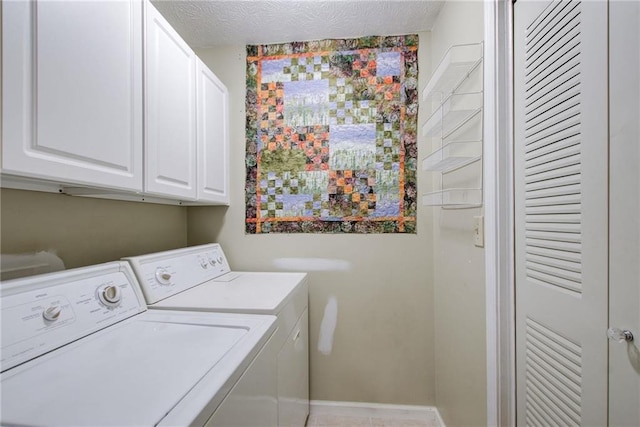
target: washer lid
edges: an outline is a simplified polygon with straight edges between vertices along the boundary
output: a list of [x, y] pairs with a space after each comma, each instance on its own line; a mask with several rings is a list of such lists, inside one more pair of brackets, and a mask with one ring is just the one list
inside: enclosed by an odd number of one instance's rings
[[150, 308], [158, 308], [188, 310], [206, 310], [230, 312], [277, 315], [283, 307], [306, 278], [306, 273], [250, 272], [232, 272], [209, 281], [151, 305]]
[[[150, 426], [158, 424], [220, 360], [250, 332], [250, 327], [235, 326], [231, 324], [224, 326], [198, 321], [180, 323], [169, 318], [163, 320], [157, 315], [144, 313], [3, 373], [1, 378], [2, 392], [1, 413], [3, 425], [57, 425]], [[237, 363], [241, 362], [253, 348], [248, 348]], [[226, 380], [234, 371], [219, 374]]]

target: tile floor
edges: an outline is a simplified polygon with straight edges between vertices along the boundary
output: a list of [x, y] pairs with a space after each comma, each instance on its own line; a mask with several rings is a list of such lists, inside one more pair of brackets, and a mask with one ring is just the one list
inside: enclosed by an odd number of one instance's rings
[[368, 416], [338, 415], [322, 413], [323, 414], [311, 414], [308, 419], [306, 426], [309, 427], [396, 427], [437, 427], [433, 421], [418, 419], [396, 418], [390, 418], [379, 416]]

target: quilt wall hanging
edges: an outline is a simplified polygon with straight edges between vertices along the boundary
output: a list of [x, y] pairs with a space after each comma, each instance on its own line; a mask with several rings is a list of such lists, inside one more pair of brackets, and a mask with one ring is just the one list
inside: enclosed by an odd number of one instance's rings
[[417, 35], [404, 35], [247, 46], [246, 103], [246, 232], [250, 234], [271, 233], [416, 233], [416, 193], [418, 88]]

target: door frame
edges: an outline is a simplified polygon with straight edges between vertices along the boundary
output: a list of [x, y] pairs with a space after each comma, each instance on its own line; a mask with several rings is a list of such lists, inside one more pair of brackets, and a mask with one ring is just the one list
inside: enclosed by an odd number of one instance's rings
[[485, 44], [484, 61], [485, 113], [483, 159], [485, 165], [483, 169], [485, 221], [486, 350], [487, 356], [487, 426], [515, 426], [515, 313], [513, 179], [513, 0], [484, 0], [484, 38]]

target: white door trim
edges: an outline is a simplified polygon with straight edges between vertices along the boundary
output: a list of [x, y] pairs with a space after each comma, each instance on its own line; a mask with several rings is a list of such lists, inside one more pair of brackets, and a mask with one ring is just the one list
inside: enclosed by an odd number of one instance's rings
[[485, 0], [484, 17], [484, 81], [485, 93], [484, 102], [485, 120], [484, 127], [483, 168], [485, 219], [485, 260], [487, 355], [487, 426], [515, 426], [515, 343], [514, 296], [513, 165], [513, 91], [512, 28], [513, 6], [511, 0]]

